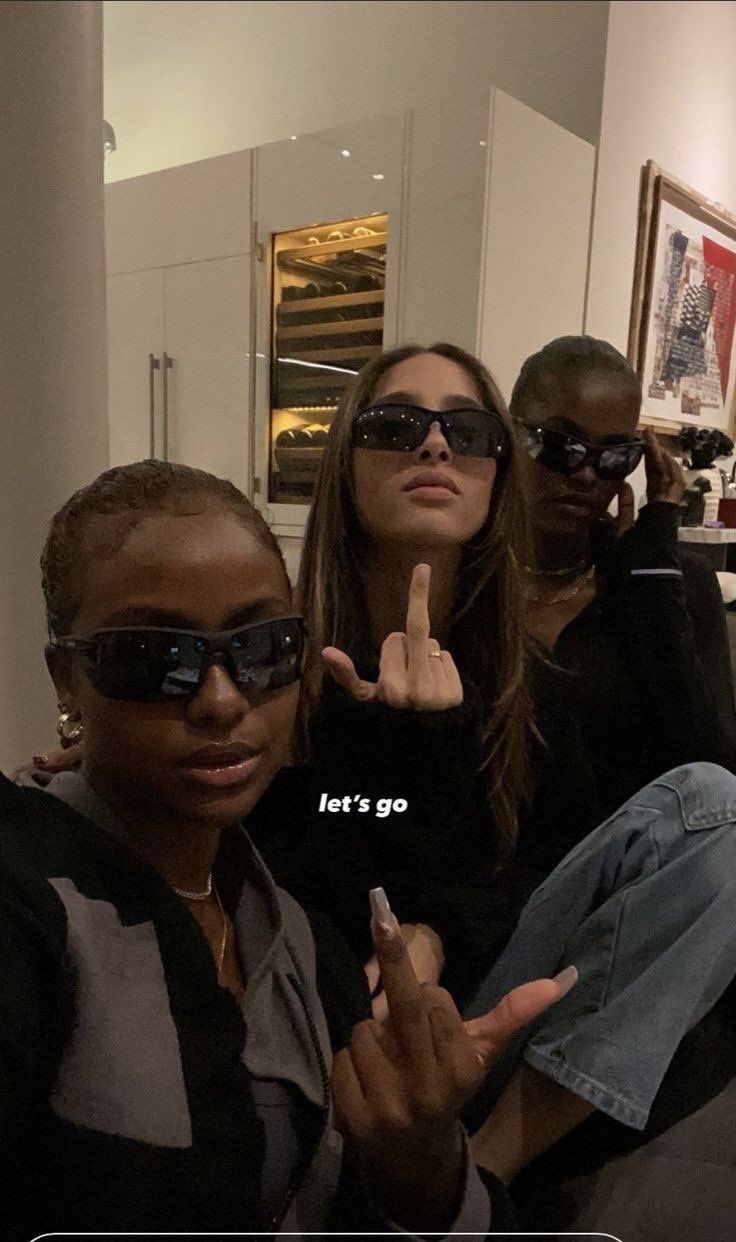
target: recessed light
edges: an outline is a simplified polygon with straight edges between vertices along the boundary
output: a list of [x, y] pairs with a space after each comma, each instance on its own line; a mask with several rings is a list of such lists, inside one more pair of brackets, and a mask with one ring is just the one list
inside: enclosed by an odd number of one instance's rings
[[480, 139], [479, 144], [481, 147], [486, 147], [487, 143], [486, 140], [481, 140]]
[[298, 137], [297, 135], [291, 135], [290, 138], [291, 141], [296, 141]]
[[346, 158], [350, 157], [351, 153], [350, 150], [346, 149], [342, 149], [341, 154], [342, 156]]
[[372, 178], [377, 181], [381, 181], [385, 179], [383, 173], [374, 173], [373, 175], [372, 173]]

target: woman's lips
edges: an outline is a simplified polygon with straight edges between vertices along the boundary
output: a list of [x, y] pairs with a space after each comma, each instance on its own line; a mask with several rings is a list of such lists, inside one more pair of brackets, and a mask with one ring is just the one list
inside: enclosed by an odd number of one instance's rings
[[210, 788], [228, 788], [242, 784], [250, 778], [260, 759], [262, 752], [250, 750], [246, 753], [240, 750], [231, 754], [224, 753], [207, 755], [203, 753], [194, 756], [180, 766], [184, 780], [190, 784]]
[[453, 499], [456, 494], [451, 489], [444, 485], [438, 484], [428, 484], [412, 488], [407, 493], [410, 498], [422, 501], [438, 502], [445, 502]]

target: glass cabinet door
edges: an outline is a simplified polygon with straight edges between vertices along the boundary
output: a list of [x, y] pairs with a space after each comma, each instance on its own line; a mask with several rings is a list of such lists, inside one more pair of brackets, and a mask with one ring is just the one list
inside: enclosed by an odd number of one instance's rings
[[309, 505], [330, 421], [347, 384], [368, 360], [381, 352], [383, 344], [388, 215], [376, 213], [367, 216], [272, 234], [272, 331], [270, 381], [270, 452], [268, 502]]

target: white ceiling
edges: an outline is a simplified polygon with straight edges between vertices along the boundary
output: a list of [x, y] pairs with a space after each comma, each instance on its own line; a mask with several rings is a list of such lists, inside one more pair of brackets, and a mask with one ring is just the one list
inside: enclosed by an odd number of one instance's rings
[[597, 142], [602, 97], [608, 4], [600, 0], [509, 2], [423, 2], [419, 0], [327, 0], [164, 2], [157, 0], [107, 0], [105, 7], [105, 114], [116, 130], [118, 151], [107, 160], [107, 177], [116, 179], [285, 138], [292, 132], [305, 133], [493, 83], [592, 142]]

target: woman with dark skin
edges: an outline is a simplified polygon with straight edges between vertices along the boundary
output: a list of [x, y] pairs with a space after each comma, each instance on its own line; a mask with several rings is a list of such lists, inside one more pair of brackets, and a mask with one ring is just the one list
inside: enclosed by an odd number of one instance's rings
[[[367, 1193], [351, 1227], [379, 1228], [392, 1219], [417, 1232], [490, 1226], [489, 1201], [468, 1158], [457, 1110], [481, 1079], [488, 1056], [564, 991], [553, 981], [538, 981], [466, 1028], [446, 992], [420, 988], [384, 896], [376, 895], [373, 932], [391, 1016], [390, 1033], [370, 1019], [357, 1024], [332, 1064], [324, 1015], [316, 988], [312, 941], [303, 911], [274, 885], [241, 826], [285, 762], [297, 701], [303, 638], [278, 545], [260, 516], [232, 485], [185, 467], [149, 462], [108, 472], [75, 496], [55, 518], [42, 561], [51, 641], [46, 655], [64, 714], [84, 730], [83, 770], [58, 776], [47, 793], [0, 782], [0, 996], [0, 1146], [4, 1237], [23, 1242], [46, 1230], [326, 1229], [336, 1208], [341, 1130], [353, 1154], [352, 1198]], [[433, 660], [427, 608], [429, 574], [422, 568], [413, 580], [408, 620], [411, 642], [395, 641], [382, 659], [374, 696], [382, 702], [386, 682], [398, 708], [412, 700], [439, 712], [460, 690], [450, 657]]]
[[[526, 625], [528, 630], [571, 675], [569, 682], [594, 770], [600, 811], [609, 814], [649, 780], [680, 763], [705, 759], [736, 768], [736, 722], [724, 611], [716, 576], [702, 559], [678, 550], [678, 507], [686, 485], [676, 460], [661, 448], [650, 428], [642, 439], [637, 433], [641, 399], [641, 383], [626, 359], [608, 343], [588, 337], [566, 337], [552, 342], [525, 362], [512, 394], [511, 410], [527, 453], [533, 558], [525, 574]], [[643, 455], [648, 498], [635, 523], [633, 494], [623, 472], [631, 473]], [[618, 498], [618, 519], [610, 520], [607, 510]]]

